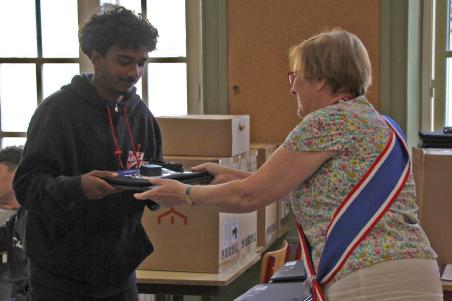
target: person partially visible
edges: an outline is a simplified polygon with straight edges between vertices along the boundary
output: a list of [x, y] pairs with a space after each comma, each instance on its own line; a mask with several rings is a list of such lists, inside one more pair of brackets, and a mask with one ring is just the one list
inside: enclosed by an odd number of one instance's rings
[[143, 15], [137, 15], [124, 7], [110, 6], [100, 14], [94, 15], [79, 31], [80, 48], [89, 58], [93, 66], [94, 74], [75, 75], [71, 82], [44, 100], [36, 110], [30, 122], [22, 159], [17, 169], [13, 185], [18, 200], [27, 211], [26, 238], [25, 251], [29, 258], [31, 294], [32, 301], [62, 300], [138, 301], [135, 268], [152, 252], [153, 247], [141, 224], [145, 204], [134, 199], [129, 191], [121, 191], [102, 178], [117, 175], [115, 171], [140, 167], [145, 162], [162, 159], [162, 143], [160, 129], [152, 113], [136, 92], [135, 84], [141, 79], [150, 52], [156, 49], [158, 32]]
[[[134, 196], [141, 200], [151, 199], [165, 206], [173, 206], [187, 203], [199, 206], [213, 206], [228, 212], [249, 212], [272, 203], [291, 191], [293, 210], [297, 220], [305, 265], [313, 294], [320, 300], [337, 301], [394, 300], [417, 301], [442, 301], [442, 290], [435, 253], [418, 221], [415, 199], [415, 185], [410, 168], [410, 157], [402, 131], [394, 121], [380, 114], [364, 96], [371, 82], [371, 66], [367, 50], [356, 35], [341, 29], [315, 35], [291, 49], [289, 79], [291, 92], [297, 99], [297, 113], [301, 120], [267, 162], [256, 173], [247, 173], [208, 163], [195, 167], [194, 170], [206, 170], [215, 176], [214, 185], [191, 186], [169, 179], [150, 180], [157, 187]], [[223, 184], [224, 179], [236, 179]]]
[[11, 146], [0, 150], [0, 208], [12, 213], [6, 222], [2, 223], [0, 227], [0, 252], [2, 252], [2, 262], [0, 266], [0, 300], [15, 300], [20, 301], [25, 299], [28, 293], [29, 287], [28, 281], [27, 258], [23, 250], [26, 214], [25, 211], [17, 201], [12, 185], [13, 178], [22, 155], [22, 147], [16, 146]]
[[6, 222], [10, 216], [14, 214], [15, 212], [14, 210], [6, 209], [2, 209], [0, 206], [0, 224], [2, 224]]

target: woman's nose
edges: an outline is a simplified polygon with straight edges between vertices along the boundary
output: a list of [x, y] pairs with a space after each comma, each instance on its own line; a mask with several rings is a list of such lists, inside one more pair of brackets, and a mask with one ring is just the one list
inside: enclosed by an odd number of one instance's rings
[[290, 93], [293, 95], [296, 95], [296, 91], [294, 90], [293, 85], [290, 89]]

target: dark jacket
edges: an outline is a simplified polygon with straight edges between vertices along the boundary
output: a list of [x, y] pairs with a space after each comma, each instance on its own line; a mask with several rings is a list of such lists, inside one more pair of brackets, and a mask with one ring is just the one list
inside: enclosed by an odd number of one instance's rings
[[0, 278], [2, 282], [11, 284], [11, 296], [19, 300], [23, 300], [28, 291], [28, 275], [27, 258], [24, 252], [23, 247], [26, 215], [24, 210], [21, 207], [17, 212], [10, 217], [4, 224], [0, 226], [0, 252], [6, 252], [7, 256], [6, 262], [1, 264], [0, 273]]
[[38, 107], [31, 120], [22, 159], [17, 169], [14, 181], [14, 188], [18, 200], [29, 211], [26, 232], [27, 239], [25, 249], [31, 263], [39, 272], [39, 283], [62, 290], [94, 296], [107, 294], [112, 289], [116, 290], [126, 285], [128, 278], [142, 260], [152, 252], [152, 246], [140, 222], [143, 213], [144, 203], [134, 199], [131, 192], [116, 193], [98, 200], [90, 200], [85, 197], [80, 184], [81, 175], [94, 170], [118, 170], [119, 166], [114, 154], [114, 144], [106, 107], [108, 104], [113, 114], [113, 124], [122, 152], [122, 162], [126, 165], [128, 154], [132, 149], [124, 117], [124, 105], [127, 109], [129, 122], [135, 143], [139, 145], [145, 161], [162, 158], [161, 136], [159, 127], [150, 111], [135, 93], [135, 88], [121, 103], [117, 112], [112, 104], [99, 96], [90, 82], [90, 75], [74, 76], [71, 83], [49, 97]]

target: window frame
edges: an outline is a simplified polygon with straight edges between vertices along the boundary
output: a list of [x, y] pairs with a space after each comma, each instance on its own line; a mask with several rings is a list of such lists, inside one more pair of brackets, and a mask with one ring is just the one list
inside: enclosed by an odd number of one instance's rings
[[[187, 68], [187, 114], [202, 114], [204, 110], [203, 67], [203, 36], [202, 32], [203, 24], [203, 0], [185, 0], [186, 20], [186, 57], [165, 57], [149, 58], [146, 64], [142, 79], [142, 99], [147, 105], [149, 100], [148, 85], [148, 63], [185, 63]], [[36, 6], [35, 11], [36, 15], [37, 47], [37, 58], [4, 57], [0, 57], [0, 64], [7, 63], [33, 63], [36, 67], [36, 78], [37, 106], [43, 101], [43, 64], [50, 63], [79, 63], [80, 73], [89, 72], [93, 72], [92, 65], [88, 57], [79, 50], [79, 57], [54, 58], [42, 56], [42, 46], [40, 0], [35, 0]], [[77, 0], [78, 10], [78, 21], [79, 27], [86, 23], [93, 13], [99, 13], [100, 9], [100, 0]], [[0, 123], [0, 147], [2, 147], [3, 138], [11, 137], [16, 138], [26, 137], [27, 132], [19, 132], [3, 131]], [[141, 0], [141, 8], [145, 17], [147, 13], [146, 4], [146, 0]]]
[[[201, 114], [203, 111], [203, 96], [202, 89], [203, 83], [202, 34], [202, 0], [185, 0], [186, 30], [186, 55], [177, 57], [149, 57], [145, 65], [142, 77], [142, 100], [149, 106], [149, 86], [148, 82], [149, 72], [148, 68], [150, 63], [185, 63], [187, 70], [187, 114]], [[147, 18], [147, 0], [140, 0], [142, 14]]]
[[[449, 23], [450, 5], [450, 0], [429, 0], [424, 3], [424, 59], [431, 62], [429, 67], [427, 62], [424, 70], [423, 99], [422, 130], [436, 131], [440, 130], [445, 126], [446, 116], [446, 101], [447, 77], [446, 73], [447, 69], [447, 59], [452, 57], [452, 49], [448, 51], [448, 32], [447, 27]], [[426, 36], [430, 31], [430, 36]]]
[[[41, 14], [41, 0], [35, 0], [36, 29], [37, 36], [36, 40], [37, 46], [37, 57], [30, 58], [16, 57], [0, 57], [0, 64], [21, 64], [28, 63], [35, 64], [36, 81], [37, 101], [37, 106], [41, 103], [43, 99], [43, 65], [49, 63], [80, 63], [80, 58], [71, 57], [57, 58], [49, 57], [45, 58], [42, 54], [42, 37]], [[1, 127], [1, 121], [0, 124], [0, 147], [2, 147], [3, 142], [3, 138], [9, 138], [7, 137], [17, 138], [21, 138], [26, 137], [26, 132], [20, 132], [4, 131]], [[0, 104], [0, 112], [1, 110], [1, 102]], [[80, 2], [83, 0], [77, 0]]]

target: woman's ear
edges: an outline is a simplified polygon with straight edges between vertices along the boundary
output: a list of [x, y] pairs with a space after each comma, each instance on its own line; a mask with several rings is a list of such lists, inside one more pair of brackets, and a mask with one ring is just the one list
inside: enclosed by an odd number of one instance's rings
[[327, 84], [325, 80], [323, 79], [317, 79], [315, 82], [315, 89], [318, 93], [319, 92], [325, 89], [326, 87], [327, 89]]

